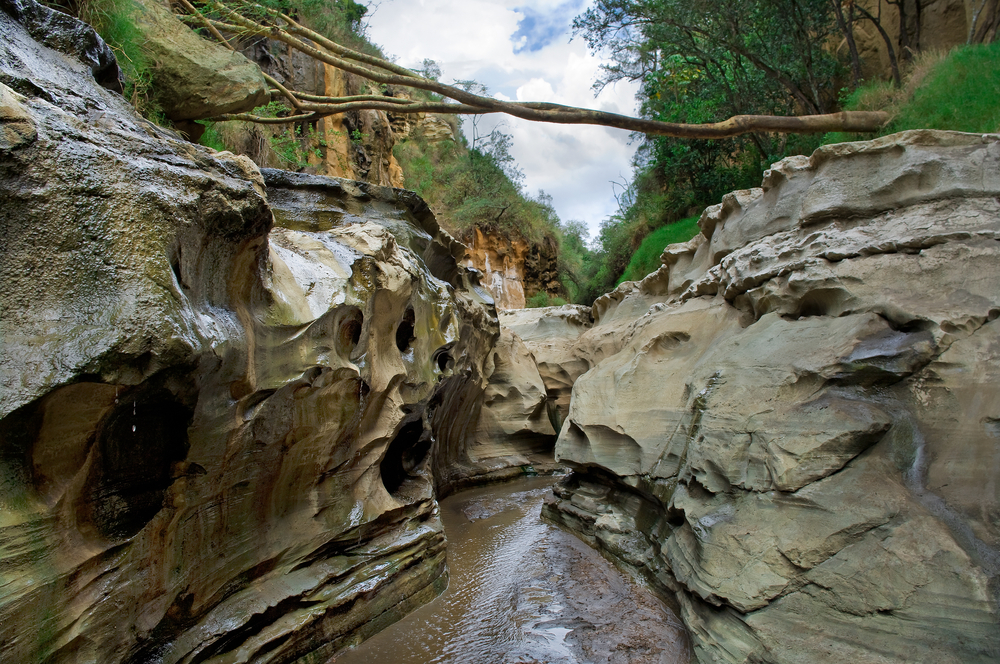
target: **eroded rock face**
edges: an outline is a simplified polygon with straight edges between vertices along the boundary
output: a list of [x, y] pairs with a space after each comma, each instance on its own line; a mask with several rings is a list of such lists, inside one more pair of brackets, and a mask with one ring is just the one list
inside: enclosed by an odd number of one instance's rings
[[522, 340], [534, 359], [537, 369], [545, 388], [550, 416], [558, 430], [569, 412], [571, 392], [575, 381], [592, 366], [579, 347], [578, 340], [592, 325], [590, 307], [569, 304], [563, 306], [499, 312], [502, 329], [508, 329]]
[[996, 420], [1000, 415], [1000, 389], [995, 372], [1000, 311], [1000, 136], [933, 132], [909, 132], [872, 141], [823, 147], [810, 157], [787, 158], [765, 174], [763, 188], [733, 193], [702, 216], [700, 237], [664, 251], [662, 268], [639, 283], [625, 284], [594, 304], [595, 325], [578, 337], [574, 351], [594, 366], [578, 380], [556, 452], [575, 472], [558, 489], [544, 512], [648, 579], [678, 602], [701, 662], [990, 662], [1000, 657], [1000, 535]]
[[522, 340], [509, 329], [501, 328], [500, 338], [491, 353], [492, 365], [478, 426], [473, 443], [466, 448], [470, 461], [483, 470], [467, 477], [469, 481], [496, 480], [526, 472], [540, 472], [554, 469], [553, 452], [556, 435], [545, 386], [536, 366], [534, 358]]
[[[288, 146], [290, 139], [285, 128], [230, 128], [242, 154], [248, 154], [259, 166], [301, 170], [306, 172], [361, 181], [383, 186], [400, 187], [405, 185], [402, 171], [392, 152], [397, 137], [385, 111], [357, 110], [322, 118], [313, 126], [303, 128], [297, 137], [299, 163], [292, 163], [272, 149], [261, 147], [261, 141], [268, 142], [270, 136], [280, 135], [280, 141]], [[242, 41], [240, 50], [264, 71], [291, 89], [320, 96], [339, 97], [375, 93], [370, 81], [314, 59], [279, 41], [260, 36]]]
[[452, 466], [475, 432], [486, 387], [486, 357], [499, 333], [492, 304], [455, 260], [462, 248], [438, 228], [422, 200], [406, 192], [312, 176], [258, 170], [249, 160], [191, 145], [135, 116], [122, 98], [96, 85], [89, 65], [38, 43], [6, 13], [0, 12], [0, 280], [0, 581], [0, 631], [6, 660], [22, 662], [122, 662], [323, 661], [338, 648], [373, 631], [439, 592], [446, 580], [443, 536], [433, 495], [432, 469]]
[[484, 233], [481, 229], [475, 228], [465, 240], [470, 244], [465, 256], [466, 264], [482, 273], [482, 282], [489, 290], [499, 310], [515, 310], [525, 308], [527, 299], [539, 293], [545, 293], [551, 297], [563, 295], [564, 289], [558, 278], [557, 260], [558, 248], [552, 238], [544, 238], [541, 242], [531, 243], [520, 237]]

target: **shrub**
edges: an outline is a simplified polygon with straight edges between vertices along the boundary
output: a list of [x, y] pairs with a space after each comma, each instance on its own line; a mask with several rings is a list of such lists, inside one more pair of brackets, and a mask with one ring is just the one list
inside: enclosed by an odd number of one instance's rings
[[543, 291], [541, 291], [526, 299], [526, 308], [542, 308], [552, 306], [561, 306], [567, 304], [566, 300], [560, 297], [554, 297]]

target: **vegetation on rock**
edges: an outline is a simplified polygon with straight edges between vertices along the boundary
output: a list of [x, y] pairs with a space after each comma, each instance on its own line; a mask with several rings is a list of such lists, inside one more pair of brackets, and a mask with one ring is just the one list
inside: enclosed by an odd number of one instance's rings
[[42, 0], [42, 4], [76, 17], [93, 26], [114, 52], [124, 78], [124, 95], [141, 115], [160, 124], [167, 124], [162, 111], [151, 95], [153, 63], [143, 45], [143, 35], [134, 18], [138, 8], [135, 0]]
[[[690, 227], [662, 230], [720, 200], [725, 192], [756, 186], [768, 165], [788, 155], [807, 154], [825, 141], [861, 138], [865, 134], [831, 133], [825, 137], [776, 133], [767, 125], [752, 132], [745, 126], [718, 139], [679, 139], [655, 133], [664, 127], [707, 126], [735, 116], [787, 116], [830, 113], [840, 109], [891, 114], [894, 120], [883, 132], [920, 126], [985, 131], [998, 129], [995, 46], [981, 46], [948, 57], [932, 77], [917, 34], [907, 27], [907, 3], [893, 3], [901, 28], [893, 43], [881, 22], [882, 14], [845, 0], [709, 0], [695, 5], [677, 0], [599, 0], [573, 22], [593, 50], [609, 54], [610, 61], [596, 87], [626, 79], [640, 82], [638, 125], [545, 103], [504, 105], [467, 82], [445, 86], [433, 61], [415, 72], [392, 64], [364, 35], [365, 6], [352, 0], [322, 0], [181, 3], [193, 29], [228, 46], [266, 35], [285, 49], [369, 78], [366, 89], [342, 98], [299, 93], [272, 80], [271, 103], [250, 113], [227, 114], [228, 122], [208, 123], [202, 144], [251, 155], [259, 164], [295, 170], [316, 168], [329, 137], [315, 132], [315, 119], [348, 108], [379, 108], [396, 115], [431, 110], [447, 114], [507, 112], [531, 119], [623, 125], [644, 131], [632, 182], [623, 185], [618, 213], [605, 220], [592, 243], [581, 225], [561, 224], [543, 192], [534, 199], [523, 191], [521, 175], [510, 155], [510, 138], [501, 132], [448, 142], [427, 141], [419, 135], [408, 136], [393, 150], [410, 187], [426, 198], [450, 230], [467, 239], [475, 227], [486, 233], [513, 233], [533, 243], [552, 237], [559, 245], [560, 280], [570, 300], [587, 303], [624, 280], [640, 278], [642, 270], [655, 268], [660, 242], [689, 237]], [[133, 0], [49, 0], [94, 22], [121, 55], [137, 107], [148, 102], [148, 65], [129, 19]], [[884, 39], [892, 66], [892, 82], [874, 82], [858, 88], [863, 65], [855, 33], [861, 24], [875, 27]], [[996, 12], [992, 8], [970, 33], [971, 41], [993, 39]], [[352, 145], [362, 148], [367, 135], [355, 126], [343, 128]], [[840, 38], [846, 46], [837, 56], [831, 47]], [[900, 71], [908, 72], [907, 85], [901, 85]], [[158, 114], [151, 105], [146, 116]]]
[[[923, 128], [985, 133], [1000, 132], [1000, 41], [957, 48], [948, 53], [934, 51], [923, 53], [915, 59], [903, 85], [897, 88], [886, 82], [876, 81], [860, 87], [845, 100], [845, 107], [852, 109], [880, 108], [890, 113], [892, 119], [879, 134], [884, 135], [906, 130]], [[858, 135], [834, 133], [824, 138], [825, 144], [858, 139]]]

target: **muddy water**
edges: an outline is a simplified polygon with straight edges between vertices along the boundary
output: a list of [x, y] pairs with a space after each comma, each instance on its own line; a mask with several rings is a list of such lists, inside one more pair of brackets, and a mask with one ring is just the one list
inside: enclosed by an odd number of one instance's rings
[[587, 663], [671, 664], [689, 662], [687, 643], [679, 619], [649, 593], [635, 585], [587, 545], [538, 518], [544, 495], [551, 489], [551, 478], [535, 478], [463, 492], [443, 500], [441, 510], [448, 541], [449, 587], [440, 597], [358, 646], [335, 657], [336, 664], [418, 664], [441, 663], [468, 664]]

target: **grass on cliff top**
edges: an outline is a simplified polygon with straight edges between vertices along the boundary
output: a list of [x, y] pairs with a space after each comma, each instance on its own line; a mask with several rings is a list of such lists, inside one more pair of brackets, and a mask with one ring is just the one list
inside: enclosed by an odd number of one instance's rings
[[152, 98], [152, 78], [155, 65], [150, 59], [144, 47], [145, 39], [143, 33], [135, 22], [135, 14], [139, 10], [135, 0], [42, 0], [42, 4], [75, 17], [91, 25], [114, 52], [125, 80], [124, 95], [138, 112], [149, 120], [164, 126], [169, 125], [160, 108]]
[[637, 281], [659, 268], [661, 264], [660, 257], [664, 249], [671, 244], [686, 242], [696, 236], [700, 230], [697, 224], [699, 216], [692, 216], [658, 228], [645, 238], [633, 255], [623, 275], [618, 279], [617, 284], [627, 281]]
[[[845, 110], [886, 110], [894, 118], [878, 135], [884, 135], [911, 129], [928, 129], [951, 130], [978, 133], [1000, 132], [1000, 41], [991, 44], [960, 47], [947, 53], [927, 52], [919, 54], [911, 66], [902, 88], [896, 89], [888, 82], [876, 82], [860, 87], [845, 100]], [[833, 133], [825, 136], [824, 143], [871, 139], [872, 135]]]

